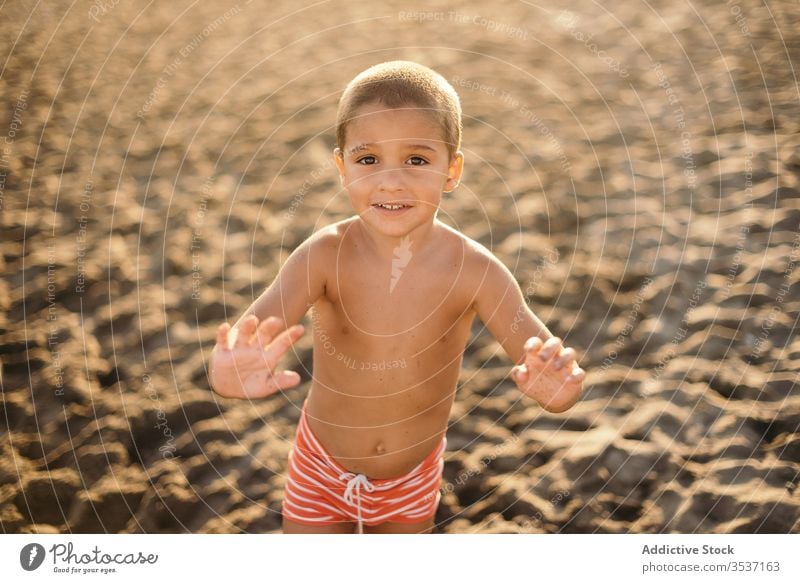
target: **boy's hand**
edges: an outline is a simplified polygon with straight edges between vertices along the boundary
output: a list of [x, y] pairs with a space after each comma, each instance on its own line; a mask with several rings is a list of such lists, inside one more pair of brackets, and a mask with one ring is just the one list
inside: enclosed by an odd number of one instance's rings
[[534, 336], [527, 340], [524, 346], [525, 352], [525, 363], [513, 367], [511, 375], [521, 392], [535, 399], [542, 407], [551, 412], [558, 413], [568, 410], [580, 397], [585, 373], [575, 362], [575, 351], [571, 348], [563, 348], [560, 338], [554, 337], [544, 342], [538, 337]]
[[259, 323], [257, 316], [251, 314], [242, 322], [237, 331], [231, 332], [231, 327], [227, 322], [220, 325], [217, 332], [217, 342], [212, 352], [210, 370], [210, 381], [214, 390], [221, 396], [239, 398], [256, 398], [265, 397], [278, 391], [296, 386], [300, 383], [300, 376], [294, 371], [275, 371], [277, 363], [290, 347], [295, 342], [302, 336], [305, 328], [301, 325], [294, 326], [278, 334], [284, 325], [279, 318], [270, 317]]

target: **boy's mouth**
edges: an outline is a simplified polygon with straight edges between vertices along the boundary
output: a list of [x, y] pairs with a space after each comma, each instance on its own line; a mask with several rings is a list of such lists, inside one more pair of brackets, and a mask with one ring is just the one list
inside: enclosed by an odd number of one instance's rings
[[396, 202], [386, 202], [384, 203], [378, 203], [372, 204], [372, 207], [387, 211], [394, 212], [398, 212], [412, 207], [404, 203]]

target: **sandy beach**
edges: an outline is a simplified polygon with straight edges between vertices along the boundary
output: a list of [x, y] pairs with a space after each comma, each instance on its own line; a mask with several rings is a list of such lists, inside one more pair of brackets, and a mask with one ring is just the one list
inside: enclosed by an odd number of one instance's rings
[[508, 375], [512, 365], [488, 331], [476, 321], [451, 414], [437, 533], [800, 533], [800, 147], [800, 15], [795, 2], [743, 0], [690, 3], [620, 1], [589, 3], [463, 2], [453, 9], [410, 8], [404, 3], [327, 2], [147, 3], [101, 0], [47, 6], [27, 1], [1, 7], [0, 226], [2, 233], [0, 296], [0, 527], [4, 533], [278, 533], [289, 449], [312, 374], [312, 327], [283, 363], [303, 376], [301, 387], [256, 402], [225, 400], [208, 389], [207, 364], [218, 324], [236, 318], [268, 285], [289, 253], [312, 232], [352, 214], [332, 163], [336, 106], [343, 87], [355, 74], [378, 61], [414, 59], [442, 73], [460, 93], [464, 115], [465, 174], [459, 189], [444, 198], [439, 218], [490, 248], [514, 273], [533, 311], [578, 354], [587, 377], [583, 399], [566, 414], [549, 414], [519, 393]]

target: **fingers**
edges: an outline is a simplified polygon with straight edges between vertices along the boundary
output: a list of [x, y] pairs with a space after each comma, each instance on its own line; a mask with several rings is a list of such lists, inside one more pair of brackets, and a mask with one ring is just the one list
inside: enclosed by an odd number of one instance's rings
[[585, 378], [586, 374], [584, 370], [580, 368], [574, 368], [571, 374], [566, 377], [565, 382], [572, 382], [581, 383]]
[[527, 367], [523, 364], [524, 365], [513, 366], [511, 373], [512, 378], [516, 383], [521, 384], [527, 382], [529, 376]]
[[265, 351], [265, 359], [271, 368], [275, 366], [282, 356], [304, 333], [304, 326], [300, 325], [295, 325], [284, 331], [274, 338]]
[[264, 320], [259, 324], [255, 334], [255, 341], [259, 347], [264, 348], [270, 343], [283, 326], [283, 323], [278, 317], [270, 316]]
[[268, 382], [268, 385], [275, 390], [283, 390], [294, 387], [300, 384], [301, 378], [299, 374], [293, 371], [283, 371], [273, 374]]
[[252, 342], [254, 334], [258, 325], [258, 317], [252, 314], [242, 321], [237, 330], [237, 334], [235, 342], [235, 347], [248, 347]]
[[570, 364], [575, 360], [576, 354], [575, 350], [571, 348], [567, 348], [562, 350], [560, 355], [554, 360], [553, 366], [557, 370], [564, 368], [568, 370], [571, 370]]
[[534, 336], [534, 337], [529, 338], [526, 342], [524, 346], [524, 350], [529, 353], [537, 353], [541, 348], [543, 344], [542, 340], [538, 337]]
[[559, 353], [561, 348], [561, 339], [557, 337], [552, 337], [547, 340], [539, 351], [538, 356], [543, 361], [547, 361], [551, 359], [554, 355]]
[[216, 343], [222, 348], [226, 350], [230, 349], [228, 342], [228, 335], [231, 327], [229, 323], [225, 322], [219, 326], [217, 330]]
[[543, 342], [542, 339], [537, 336], [533, 336], [526, 341], [524, 348], [528, 356], [537, 354], [542, 361], [546, 361], [548, 360], [560, 352], [562, 347], [560, 338], [556, 337], [552, 337]]
[[301, 378], [299, 374], [293, 371], [282, 371], [274, 373], [265, 368], [265, 369], [255, 374], [250, 375], [242, 384], [242, 398], [257, 399], [267, 397], [281, 390], [292, 388], [300, 384]]
[[[524, 348], [526, 352], [526, 360], [529, 365], [535, 366], [545, 362], [556, 370], [564, 370], [567, 374], [576, 375], [583, 372], [577, 365], [576, 361], [577, 355], [576, 351], [572, 348], [564, 348], [560, 337], [551, 337], [544, 342], [538, 337], [532, 337], [525, 343]], [[527, 359], [538, 356], [538, 362]]]

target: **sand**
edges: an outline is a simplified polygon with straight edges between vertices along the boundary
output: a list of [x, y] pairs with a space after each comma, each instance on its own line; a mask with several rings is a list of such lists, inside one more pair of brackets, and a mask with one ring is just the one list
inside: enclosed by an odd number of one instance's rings
[[521, 396], [507, 377], [511, 363], [479, 323], [467, 348], [451, 423], [437, 533], [800, 533], [800, 496], [800, 341], [795, 333], [800, 306], [800, 125], [798, 15], [791, 2], [650, 2], [460, 3], [458, 10], [412, 14], [405, 3], [324, 2], [305, 8], [289, 2], [147, 4], [97, 1], [72, 5], [19, 3], [1, 8], [3, 114], [0, 123], [0, 194], [2, 198], [0, 525], [4, 533], [85, 532], [278, 532], [287, 458], [311, 375], [311, 334], [284, 363], [304, 375], [301, 387], [256, 403], [221, 399], [208, 389], [206, 366], [218, 323], [235, 320], [275, 275], [282, 260], [309, 233], [351, 214], [330, 160], [336, 101], [346, 81], [372, 63], [398, 58], [418, 60], [442, 72], [460, 92], [464, 111], [465, 177], [458, 190], [445, 198], [439, 217], [491, 248], [515, 274], [532, 308], [567, 345], [575, 347], [588, 374], [584, 398], [565, 415], [548, 414]]

